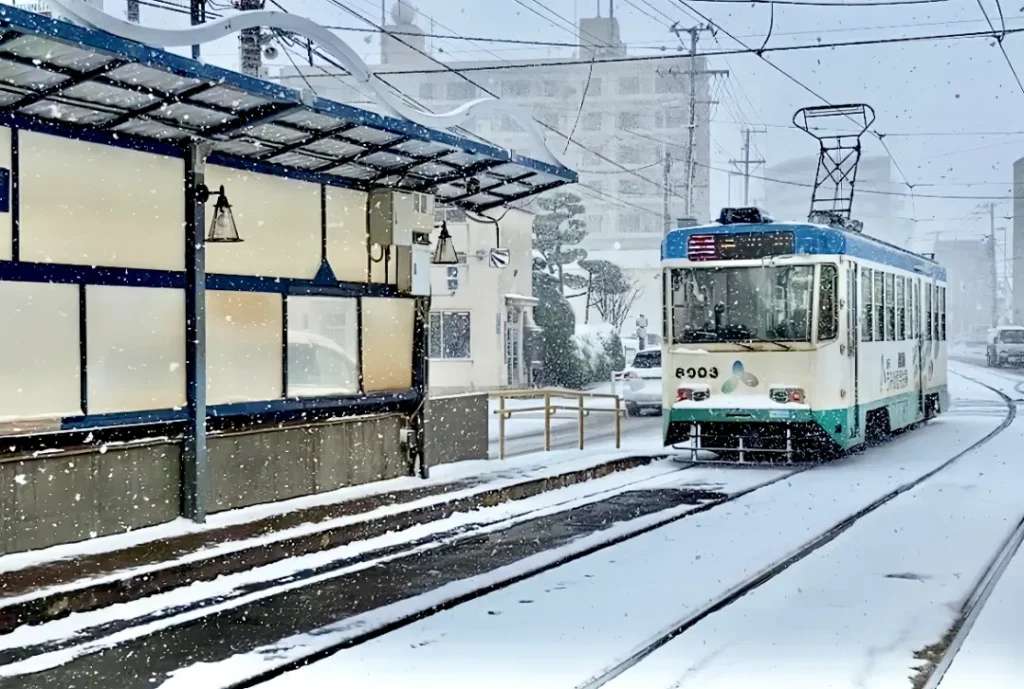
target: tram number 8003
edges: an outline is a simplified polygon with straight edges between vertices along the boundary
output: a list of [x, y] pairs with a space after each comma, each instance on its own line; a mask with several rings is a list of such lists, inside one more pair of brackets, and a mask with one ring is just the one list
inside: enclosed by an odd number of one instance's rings
[[675, 376], [677, 379], [692, 378], [716, 378], [720, 375], [717, 367], [687, 367], [689, 368], [680, 367], [675, 369]]

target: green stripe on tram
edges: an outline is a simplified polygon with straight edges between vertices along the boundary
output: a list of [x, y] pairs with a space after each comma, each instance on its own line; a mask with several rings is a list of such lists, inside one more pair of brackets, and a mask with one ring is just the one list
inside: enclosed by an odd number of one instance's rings
[[[771, 408], [755, 409], [722, 407], [707, 409], [702, 408], [670, 409], [663, 416], [663, 431], [667, 431], [668, 424], [677, 422], [692, 423], [717, 422], [752, 422], [785, 423], [815, 422], [839, 445], [844, 448], [861, 441], [860, 438], [851, 438], [849, 433], [853, 420], [853, 406], [822, 410]], [[891, 428], [900, 428], [919, 421], [922, 417], [918, 402], [918, 392], [912, 391], [860, 404], [862, 434], [867, 412], [884, 407], [888, 409]], [[926, 390], [925, 394], [944, 393], [942, 386]]]

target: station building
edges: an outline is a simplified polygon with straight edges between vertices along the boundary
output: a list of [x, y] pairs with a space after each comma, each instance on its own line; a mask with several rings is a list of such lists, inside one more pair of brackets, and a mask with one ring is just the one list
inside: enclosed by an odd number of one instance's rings
[[0, 340], [0, 554], [130, 530], [183, 516], [201, 522], [208, 513], [423, 471], [430, 257], [435, 203], [482, 213], [575, 180], [573, 172], [496, 147], [194, 61], [103, 32], [6, 6], [0, 9], [0, 319], [6, 332]]

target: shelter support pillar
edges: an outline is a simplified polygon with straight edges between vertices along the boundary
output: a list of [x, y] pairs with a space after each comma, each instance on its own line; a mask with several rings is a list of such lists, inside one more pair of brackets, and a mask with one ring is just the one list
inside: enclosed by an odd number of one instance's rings
[[186, 401], [188, 416], [184, 433], [181, 460], [181, 515], [198, 523], [205, 521], [209, 503], [209, 479], [206, 425], [206, 324], [205, 301], [206, 282], [205, 259], [205, 203], [200, 195], [200, 189], [204, 188], [206, 158], [210, 150], [210, 144], [193, 141], [189, 143], [186, 151], [184, 196], [185, 206], [185, 311]]
[[429, 383], [428, 335], [430, 304], [430, 297], [415, 297], [416, 302], [413, 336], [413, 364], [412, 369], [413, 387], [419, 398], [416, 410], [410, 419], [410, 427], [412, 431], [412, 441], [411, 454], [415, 471], [422, 478], [429, 478], [429, 470], [424, 453], [424, 421]]

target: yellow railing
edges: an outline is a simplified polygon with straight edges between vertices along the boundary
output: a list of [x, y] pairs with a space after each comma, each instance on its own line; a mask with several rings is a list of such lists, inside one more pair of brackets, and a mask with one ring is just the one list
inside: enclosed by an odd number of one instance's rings
[[[513, 390], [491, 393], [498, 401], [498, 409], [493, 412], [499, 416], [499, 459], [505, 459], [506, 430], [505, 423], [513, 414], [539, 411], [543, 412], [544, 424], [544, 451], [551, 451], [551, 419], [560, 411], [570, 411], [576, 413], [578, 420], [578, 446], [580, 450], [584, 449], [585, 433], [585, 417], [594, 412], [614, 412], [615, 444], [617, 449], [621, 447], [621, 421], [622, 417], [621, 400], [619, 395], [553, 388], [547, 389]], [[535, 399], [542, 401], [542, 405], [521, 407], [507, 407], [507, 400]], [[614, 399], [614, 407], [587, 407], [584, 400]], [[575, 405], [556, 403], [563, 400], [577, 400]]]

